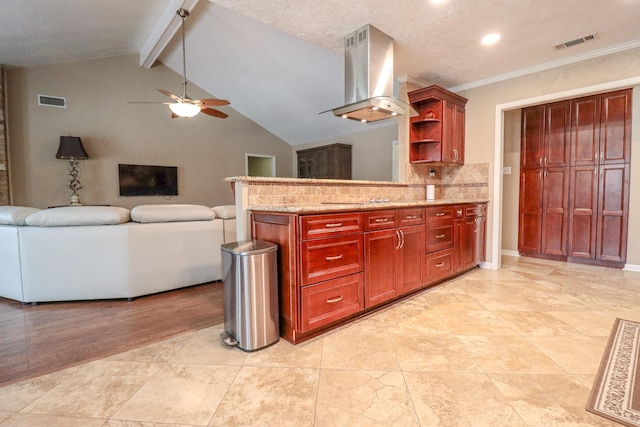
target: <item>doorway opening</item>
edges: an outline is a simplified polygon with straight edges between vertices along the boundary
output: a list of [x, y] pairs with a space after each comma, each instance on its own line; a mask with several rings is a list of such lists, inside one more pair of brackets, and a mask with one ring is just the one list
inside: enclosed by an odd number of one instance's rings
[[245, 153], [245, 170], [246, 176], [265, 177], [276, 177], [276, 157], [271, 155], [267, 155], [251, 154]]

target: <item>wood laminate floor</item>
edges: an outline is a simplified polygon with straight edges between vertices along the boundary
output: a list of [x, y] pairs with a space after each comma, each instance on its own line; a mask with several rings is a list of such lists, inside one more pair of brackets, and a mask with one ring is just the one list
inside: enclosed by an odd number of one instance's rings
[[0, 297], [0, 385], [52, 372], [84, 362], [101, 358], [163, 340], [184, 332], [209, 327], [223, 322], [223, 307], [222, 282], [215, 282], [142, 297], [130, 301], [116, 300], [44, 303], [33, 306], [6, 299]]

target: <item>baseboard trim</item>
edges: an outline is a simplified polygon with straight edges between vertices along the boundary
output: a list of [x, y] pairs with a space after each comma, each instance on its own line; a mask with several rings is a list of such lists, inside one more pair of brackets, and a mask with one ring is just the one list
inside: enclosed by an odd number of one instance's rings
[[508, 250], [502, 249], [501, 251], [501, 255], [506, 256], [520, 257], [520, 255], [518, 251]]
[[625, 264], [623, 268], [623, 270], [627, 271], [640, 272], [640, 265], [629, 264]]

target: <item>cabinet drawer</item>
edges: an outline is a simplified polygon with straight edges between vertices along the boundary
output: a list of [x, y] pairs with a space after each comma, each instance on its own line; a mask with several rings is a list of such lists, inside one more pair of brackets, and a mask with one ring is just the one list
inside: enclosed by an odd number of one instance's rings
[[343, 236], [301, 242], [301, 285], [303, 286], [363, 271], [363, 234], [355, 234], [357, 235]]
[[305, 240], [307, 239], [318, 238], [355, 233], [363, 232], [362, 214], [358, 213], [349, 213], [347, 214], [339, 214], [317, 215], [304, 216], [300, 218], [301, 239]]
[[481, 217], [486, 216], [486, 205], [482, 204], [480, 205], [476, 205], [466, 206], [465, 211], [465, 215], [467, 218], [471, 218], [480, 216]]
[[436, 225], [429, 224], [427, 232], [427, 252], [429, 253], [453, 247], [453, 224], [450, 222]]
[[436, 222], [443, 220], [451, 220], [453, 217], [453, 208], [449, 206], [450, 207], [436, 207], [427, 209], [427, 216], [429, 223]]
[[305, 332], [322, 326], [349, 316], [355, 314], [364, 309], [363, 298], [363, 274], [360, 273], [308, 286], [302, 288], [301, 318], [301, 331]]
[[399, 218], [399, 225], [404, 226], [424, 224], [425, 222], [425, 210], [420, 208], [415, 209], [401, 209], [398, 214]]
[[395, 228], [398, 226], [398, 210], [382, 210], [380, 211], [375, 211], [365, 212], [364, 215], [365, 231], [372, 231], [384, 229]]
[[426, 256], [427, 270], [427, 283], [432, 283], [436, 281], [452, 275], [453, 273], [453, 249], [447, 249], [430, 254]]

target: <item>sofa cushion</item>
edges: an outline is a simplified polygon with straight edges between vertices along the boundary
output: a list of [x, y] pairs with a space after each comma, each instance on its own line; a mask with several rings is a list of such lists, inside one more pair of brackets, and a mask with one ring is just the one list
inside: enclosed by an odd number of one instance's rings
[[236, 209], [235, 205], [220, 205], [222, 206], [217, 206], [212, 208], [212, 210], [217, 218], [226, 219], [231, 219], [236, 218]]
[[31, 214], [41, 211], [37, 208], [18, 206], [0, 206], [0, 224], [5, 225], [26, 225], [26, 218]]
[[26, 220], [27, 225], [40, 227], [61, 226], [100, 225], [113, 225], [128, 222], [130, 217], [130, 213], [128, 209], [120, 207], [102, 206], [70, 206], [48, 209], [39, 211], [28, 216]]
[[169, 204], [165, 205], [141, 205], [134, 207], [131, 211], [131, 219], [136, 222], [145, 223], [169, 222], [192, 221], [214, 220], [215, 216], [213, 212], [209, 207], [200, 205], [180, 204]]

